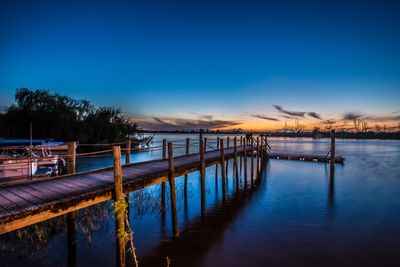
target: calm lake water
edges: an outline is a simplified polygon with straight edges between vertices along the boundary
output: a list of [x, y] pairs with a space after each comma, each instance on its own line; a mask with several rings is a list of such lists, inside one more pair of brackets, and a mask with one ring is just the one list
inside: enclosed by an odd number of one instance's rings
[[[228, 188], [228, 201], [222, 202], [221, 179], [215, 180], [215, 167], [207, 167], [206, 190], [206, 215], [202, 218], [200, 214], [200, 176], [197, 172], [189, 175], [189, 190], [186, 202], [183, 193], [183, 177], [177, 178], [178, 202], [178, 217], [181, 236], [177, 239], [172, 238], [170, 210], [168, 204], [165, 217], [159, 211], [160, 186], [156, 186], [130, 196], [132, 201], [130, 216], [140, 266], [166, 266], [166, 257], [172, 261], [170, 266], [400, 266], [400, 141], [382, 140], [336, 140], [337, 154], [346, 158], [345, 165], [336, 165], [334, 177], [330, 177], [329, 166], [322, 163], [270, 160], [258, 183], [248, 187], [247, 191], [243, 189], [243, 174], [241, 178], [241, 191], [236, 195], [232, 169], [233, 164], [229, 161]], [[28, 242], [16, 242], [16, 234], [0, 236], [1, 248], [0, 266], [67, 266], [66, 231], [62, 230], [52, 234], [45, 245], [33, 245]], [[85, 230], [85, 221], [78, 224], [77, 266], [115, 266], [115, 231], [111, 200], [100, 207], [111, 215], [108, 219], [105, 214], [99, 222], [95, 222], [89, 238]], [[329, 149], [329, 139], [268, 138], [273, 151], [326, 154]], [[78, 170], [84, 170], [113, 164], [110, 157], [91, 159], [78, 160]], [[132, 156], [133, 161], [142, 161], [161, 157], [161, 151], [138, 153]], [[176, 135], [157, 135], [155, 142], [164, 138], [179, 140], [196, 136]], [[176, 155], [184, 152], [180, 150], [175, 150]]]

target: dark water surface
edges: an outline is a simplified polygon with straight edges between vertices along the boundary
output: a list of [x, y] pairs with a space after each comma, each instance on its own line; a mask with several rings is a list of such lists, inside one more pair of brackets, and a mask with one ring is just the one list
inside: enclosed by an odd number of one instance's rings
[[[330, 175], [329, 166], [322, 163], [270, 160], [265, 171], [259, 180], [245, 190], [242, 174], [240, 191], [236, 194], [231, 162], [229, 162], [228, 189], [228, 201], [222, 203], [221, 178], [215, 183], [215, 167], [207, 167], [206, 190], [207, 215], [202, 218], [200, 214], [200, 177], [197, 172], [189, 175], [189, 191], [185, 202], [182, 177], [177, 179], [179, 224], [181, 235], [178, 239], [171, 238], [171, 220], [169, 206], [164, 217], [159, 211], [159, 199], [160, 187], [156, 186], [130, 196], [132, 202], [130, 214], [140, 266], [166, 266], [166, 257], [170, 258], [172, 266], [400, 266], [400, 142], [384, 140], [337, 140], [337, 154], [346, 157], [345, 165], [337, 165], [334, 176]], [[2, 248], [0, 266], [67, 266], [66, 232], [62, 230], [52, 235], [46, 244], [38, 247], [30, 244], [16, 245], [16, 235], [6, 235], [1, 237]], [[96, 224], [89, 238], [78, 224], [77, 266], [115, 266], [115, 236], [111, 202], [102, 205], [112, 216]], [[329, 147], [329, 140], [270, 138], [270, 143], [274, 152], [279, 151], [326, 154]], [[85, 159], [78, 162], [79, 171], [111, 164], [111, 159], [106, 157], [101, 159]], [[132, 155], [135, 162], [160, 157], [160, 151]], [[184, 135], [168, 136], [168, 138], [183, 139]], [[157, 136], [158, 141], [166, 136]], [[184, 152], [177, 150], [176, 155]]]

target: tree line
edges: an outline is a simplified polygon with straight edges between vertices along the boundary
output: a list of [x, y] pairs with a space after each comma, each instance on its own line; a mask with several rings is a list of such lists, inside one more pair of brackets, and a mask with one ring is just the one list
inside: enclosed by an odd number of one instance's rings
[[26, 88], [21, 88], [16, 90], [15, 97], [15, 104], [11, 105], [3, 114], [0, 114], [0, 137], [5, 138], [29, 138], [32, 124], [32, 137], [35, 139], [58, 140], [63, 141], [78, 141], [82, 143], [106, 143], [124, 141], [128, 138], [133, 138], [140, 129], [137, 124], [133, 122], [118, 108], [106, 106], [96, 107], [91, 104], [88, 100], [77, 100], [57, 93], [53, 94], [46, 90], [33, 90]]

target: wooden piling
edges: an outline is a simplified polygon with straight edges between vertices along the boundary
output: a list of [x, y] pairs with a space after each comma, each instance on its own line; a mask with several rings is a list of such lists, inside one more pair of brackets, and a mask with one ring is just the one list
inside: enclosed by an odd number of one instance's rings
[[[166, 194], [166, 187], [165, 182], [162, 182], [161, 185], [161, 212], [165, 212], [165, 208]], [[168, 140], [164, 139], [162, 141], [162, 158], [163, 160], [166, 159], [166, 155], [167, 151], [166, 152], [167, 146], [167, 141]]]
[[237, 145], [236, 143], [237, 139], [235, 135], [234, 140], [234, 166], [235, 170], [236, 184], [236, 189], [238, 192], [239, 188], [239, 175], [238, 168], [237, 151]]
[[[242, 171], [242, 156], [240, 156], [239, 161], [240, 159], [239, 166], [240, 166], [239, 171], [241, 175]], [[244, 137], [240, 136], [240, 145], [241, 149], [243, 145], [243, 138]]]
[[256, 161], [257, 167], [257, 176], [259, 175], [260, 169], [260, 149], [259, 136], [257, 136], [257, 145], [256, 143], [257, 147], [256, 149], [257, 153], [257, 163]]
[[[115, 213], [116, 239], [116, 259], [118, 267], [125, 267], [126, 263], [126, 252], [125, 248], [126, 242], [124, 238], [125, 228], [125, 210], [120, 210]], [[114, 180], [114, 202], [116, 206], [124, 200], [123, 191], [123, 182], [121, 162], [121, 153], [120, 146], [113, 146], [113, 158]]]
[[203, 149], [204, 147], [204, 152], [207, 152], [207, 138], [206, 137], [202, 140], [204, 140]]
[[70, 174], [75, 174], [76, 170], [76, 142], [68, 142], [67, 147], [68, 147], [67, 168], [67, 173]]
[[330, 166], [331, 172], [334, 170], [335, 166], [335, 130], [332, 130], [331, 133], [331, 139], [330, 156]]
[[204, 157], [205, 149], [205, 145], [203, 144], [203, 140], [200, 140], [200, 145], [201, 143], [200, 150], [200, 167], [201, 185], [201, 214], [204, 215], [205, 213], [206, 200], [205, 199], [205, 155]]
[[[187, 190], [188, 178], [188, 174], [185, 174], [184, 177], [184, 196], [186, 200], [187, 198]], [[185, 150], [186, 155], [190, 155], [189, 154], [190, 139], [186, 137], [186, 152]]]
[[[215, 167], [215, 179], [216, 189], [218, 186], [218, 162]], [[217, 150], [219, 149], [220, 145], [220, 139], [221, 138], [217, 137]]]
[[129, 164], [130, 163], [131, 149], [131, 140], [127, 140], [126, 147], [125, 160], [125, 164]]
[[169, 171], [168, 175], [170, 187], [171, 208], [172, 221], [173, 229], [173, 236], [178, 238], [179, 234], [179, 230], [177, 212], [176, 187], [175, 189], [175, 173], [174, 168], [173, 151], [172, 142], [168, 142], [168, 157]]
[[254, 141], [255, 140], [251, 139], [251, 183], [253, 186], [254, 172]]
[[226, 198], [226, 184], [225, 167], [224, 149], [224, 141], [222, 137], [220, 140], [220, 160], [222, 180], [222, 185], [223, 199], [225, 202]]
[[[229, 163], [229, 159], [228, 161], [227, 159], [225, 168], [226, 172], [226, 176], [228, 176]], [[227, 144], [226, 148], [229, 148], [230, 139], [228, 135], [227, 140]]]
[[244, 142], [243, 153], [244, 169], [243, 167], [244, 173], [244, 186], [246, 190], [247, 186], [247, 138], [245, 138]]

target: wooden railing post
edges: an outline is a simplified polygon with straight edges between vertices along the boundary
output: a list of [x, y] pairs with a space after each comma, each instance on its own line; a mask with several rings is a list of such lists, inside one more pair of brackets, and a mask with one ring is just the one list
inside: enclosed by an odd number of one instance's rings
[[221, 169], [222, 181], [222, 185], [223, 199], [225, 202], [226, 198], [226, 184], [225, 167], [224, 149], [224, 141], [222, 137], [220, 140], [220, 161]]
[[200, 129], [199, 138], [199, 154], [200, 152], [200, 141], [203, 140], [203, 131], [204, 130]]
[[237, 145], [236, 143], [237, 139], [235, 135], [234, 140], [234, 165], [235, 169], [236, 185], [236, 189], [238, 192], [239, 188], [239, 175], [238, 168], [237, 151]]
[[332, 130], [331, 133], [331, 139], [330, 156], [330, 167], [331, 171], [333, 171], [335, 167], [335, 130]]
[[67, 169], [67, 173], [70, 174], [75, 174], [76, 170], [76, 142], [68, 142], [67, 147], [68, 145]]
[[204, 157], [205, 149], [205, 145], [203, 144], [203, 140], [200, 140], [200, 145], [201, 143], [200, 150], [200, 167], [201, 185], [201, 214], [204, 215], [205, 213], [206, 200], [205, 199], [205, 155]]
[[129, 164], [130, 163], [131, 149], [131, 140], [127, 140], [126, 147], [125, 162], [125, 164]]
[[203, 147], [204, 149], [204, 153], [207, 152], [207, 139], [205, 136], [204, 141]]
[[175, 189], [175, 175], [174, 168], [173, 151], [172, 142], [168, 142], [168, 157], [169, 171], [168, 175], [170, 187], [171, 208], [172, 221], [173, 229], [173, 236], [178, 238], [179, 234], [179, 230], [177, 212], [176, 187]]
[[[162, 182], [161, 185], [161, 212], [165, 212], [165, 207], [166, 191], [166, 187], [165, 182]], [[162, 141], [162, 158], [163, 160], [166, 159], [167, 147], [167, 141], [168, 140], [164, 139]]]
[[[186, 200], [187, 198], [187, 192], [188, 178], [188, 174], [185, 174], [184, 177], [184, 196]], [[189, 155], [190, 139], [188, 138], [186, 138], [186, 149], [185, 154], [188, 155]]]
[[[124, 237], [125, 229], [125, 214], [124, 210], [115, 211], [116, 240], [116, 259], [118, 267], [124, 267], [126, 264], [126, 253], [125, 246], [126, 242]], [[114, 204], [117, 205], [123, 201], [124, 201], [123, 190], [123, 182], [121, 162], [121, 153], [120, 146], [113, 146], [113, 159], [114, 181]]]

